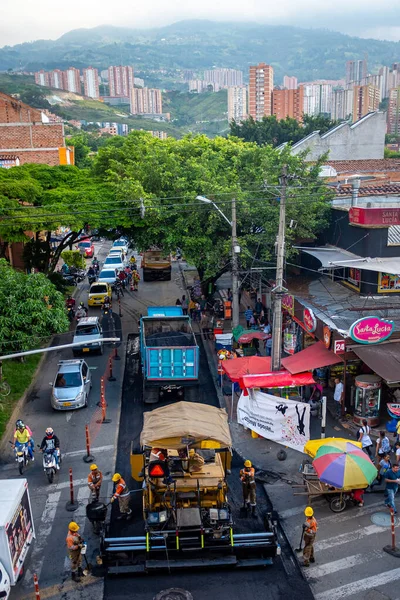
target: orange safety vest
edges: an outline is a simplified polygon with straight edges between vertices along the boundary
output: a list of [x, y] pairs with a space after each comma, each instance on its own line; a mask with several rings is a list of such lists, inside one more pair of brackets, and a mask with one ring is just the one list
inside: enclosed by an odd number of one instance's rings
[[116, 490], [113, 496], [114, 498], [123, 497], [129, 496], [130, 493], [128, 488], [124, 480], [122, 478], [118, 481], [117, 485]]
[[88, 476], [88, 484], [91, 485], [95, 485], [99, 484], [101, 485], [103, 477], [101, 471], [98, 471], [96, 475], [94, 472], [90, 472]]
[[69, 530], [68, 533], [66, 540], [68, 550], [71, 551], [75, 551], [79, 549], [79, 545], [82, 543], [82, 539], [80, 535], [76, 532], [73, 532]]
[[251, 483], [255, 482], [255, 469], [252, 467], [248, 469], [242, 469], [240, 472], [240, 477], [242, 482]]
[[313, 517], [307, 517], [306, 520], [306, 524], [307, 526], [305, 530], [305, 533], [311, 535], [315, 535], [317, 531], [318, 528], [316, 519]]

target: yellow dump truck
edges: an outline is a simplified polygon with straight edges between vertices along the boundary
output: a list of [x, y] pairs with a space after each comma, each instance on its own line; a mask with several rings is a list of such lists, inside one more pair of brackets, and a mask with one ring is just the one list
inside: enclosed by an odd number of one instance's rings
[[144, 253], [142, 259], [141, 266], [143, 270], [143, 281], [159, 280], [163, 280], [167, 281], [171, 280], [171, 255], [159, 249], [155, 250], [149, 250]]
[[236, 533], [229, 498], [227, 476], [230, 472], [232, 453], [231, 448], [232, 444], [226, 411], [208, 405], [185, 402], [180, 402], [144, 413], [144, 424], [140, 439], [140, 450], [131, 448], [131, 474], [134, 479], [142, 483], [144, 536], [134, 537], [108, 538], [103, 539], [103, 562], [109, 573], [143, 572], [160, 569], [193, 568], [216, 566], [233, 567], [251, 567], [271, 564], [273, 558], [280, 550], [277, 540], [275, 526], [268, 514], [264, 520], [266, 530], [259, 532]]

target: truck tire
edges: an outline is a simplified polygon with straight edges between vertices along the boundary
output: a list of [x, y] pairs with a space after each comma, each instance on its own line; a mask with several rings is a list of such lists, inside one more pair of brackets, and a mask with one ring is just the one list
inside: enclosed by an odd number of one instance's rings
[[143, 400], [145, 404], [154, 404], [158, 402], [159, 400], [159, 392], [158, 388], [146, 387], [145, 383], [143, 386]]

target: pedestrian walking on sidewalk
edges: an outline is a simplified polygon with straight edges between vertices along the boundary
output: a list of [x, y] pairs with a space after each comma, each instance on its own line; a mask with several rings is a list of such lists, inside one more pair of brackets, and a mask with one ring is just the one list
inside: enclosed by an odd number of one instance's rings
[[251, 514], [254, 518], [256, 515], [256, 490], [255, 471], [250, 460], [245, 460], [244, 465], [244, 469], [241, 469], [240, 474], [240, 478], [242, 483], [243, 499], [243, 508], [247, 509], [251, 507]]
[[80, 582], [80, 577], [84, 574], [81, 567], [82, 559], [81, 551], [84, 542], [83, 539], [78, 532], [80, 528], [76, 522], [70, 521], [68, 528], [68, 533], [66, 539], [67, 549], [71, 567], [71, 574], [73, 581]]
[[363, 426], [359, 429], [358, 436], [358, 440], [362, 445], [362, 450], [368, 454], [369, 458], [372, 458], [372, 448], [373, 444], [370, 435], [370, 428], [366, 419], [362, 419]]
[[315, 563], [314, 551], [314, 547], [315, 539], [318, 527], [317, 521], [314, 516], [314, 511], [309, 505], [304, 512], [306, 519], [305, 523], [303, 523], [304, 537], [304, 544], [303, 553], [304, 567], [309, 567], [311, 563]]
[[376, 452], [375, 456], [376, 460], [376, 464], [378, 465], [380, 460], [384, 457], [383, 456], [391, 452], [391, 448], [389, 439], [386, 435], [386, 431], [380, 431], [379, 438], [377, 439], [376, 446]]
[[342, 408], [344, 397], [344, 386], [339, 377], [335, 378], [334, 400], [336, 404], [336, 414], [337, 418], [340, 418], [342, 413]]
[[188, 300], [187, 300], [185, 295], [183, 295], [182, 298], [181, 303], [183, 314], [183, 315], [187, 315], [188, 313]]
[[396, 463], [400, 465], [400, 442], [396, 442], [395, 447], [395, 449]]
[[131, 519], [132, 511], [129, 506], [130, 500], [130, 492], [128, 487], [126, 483], [122, 477], [119, 473], [115, 473], [112, 478], [112, 481], [116, 484], [116, 488], [114, 493], [110, 501], [113, 503], [117, 498], [119, 505], [119, 509], [121, 514], [117, 517], [118, 521], [124, 518]]
[[248, 330], [250, 327], [250, 320], [253, 316], [253, 310], [248, 306], [244, 314], [245, 316], [246, 322], [246, 326]]
[[391, 470], [387, 471], [385, 475], [386, 488], [385, 493], [385, 505], [393, 510], [396, 515], [397, 512], [396, 507], [394, 502], [396, 494], [398, 490], [398, 486], [400, 482], [399, 476], [400, 476], [398, 464], [394, 464]]

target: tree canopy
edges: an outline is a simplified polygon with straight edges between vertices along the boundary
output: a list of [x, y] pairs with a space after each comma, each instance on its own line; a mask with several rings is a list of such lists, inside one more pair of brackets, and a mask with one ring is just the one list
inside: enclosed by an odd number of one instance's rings
[[304, 115], [302, 124], [292, 118], [287, 117], [286, 119], [278, 120], [274, 114], [273, 116], [265, 117], [260, 121], [256, 121], [251, 117], [240, 122], [232, 121], [230, 124], [230, 131], [231, 135], [238, 137], [248, 142], [255, 142], [259, 145], [269, 144], [273, 146], [278, 146], [286, 142], [290, 142], [294, 143], [305, 137], [314, 131], [318, 131], [322, 134], [339, 123], [323, 115], [314, 116]]

